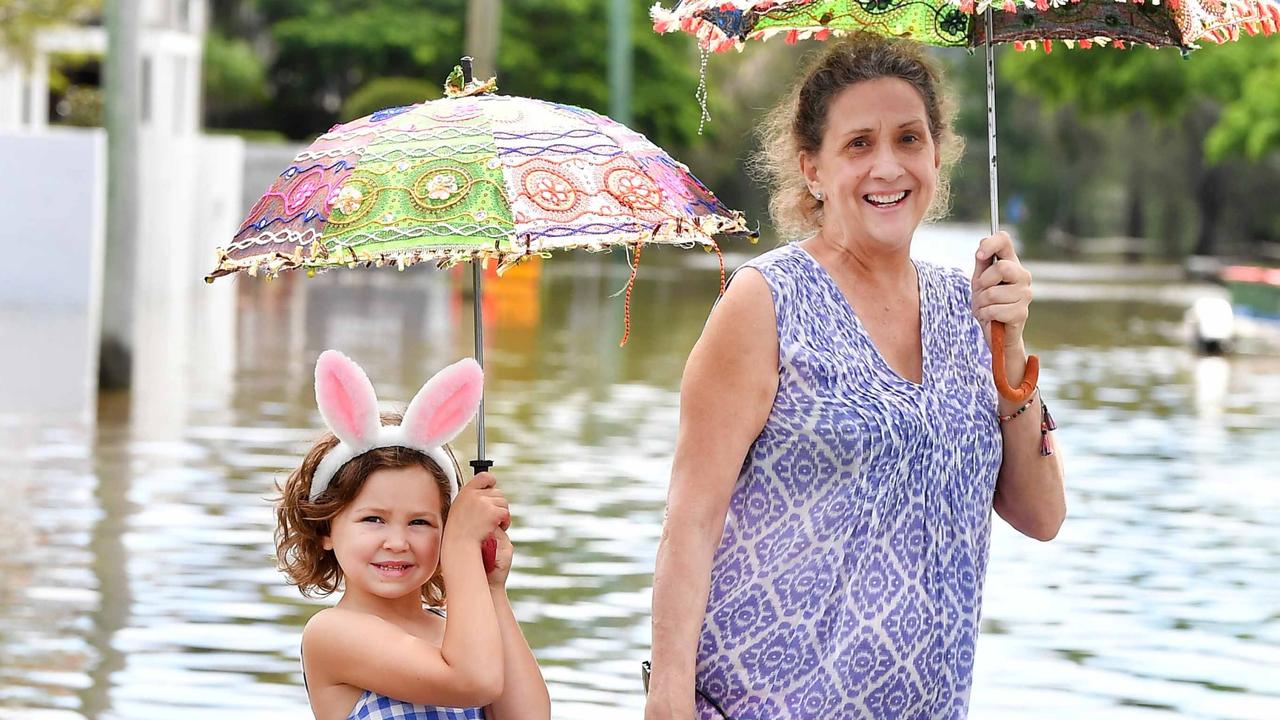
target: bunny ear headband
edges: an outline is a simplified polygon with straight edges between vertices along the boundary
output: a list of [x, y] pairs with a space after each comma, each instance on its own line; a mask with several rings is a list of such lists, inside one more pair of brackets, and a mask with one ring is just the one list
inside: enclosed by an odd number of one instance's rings
[[388, 447], [403, 447], [418, 451], [433, 459], [449, 478], [451, 498], [459, 491], [459, 481], [454, 463], [442, 447], [460, 433], [475, 415], [482, 396], [483, 372], [477, 362], [468, 357], [443, 369], [425, 383], [410, 403], [399, 426], [382, 426], [374, 389], [365, 372], [351, 359], [336, 350], [327, 350], [319, 356], [315, 371], [315, 391], [320, 412], [327, 425], [340, 442], [323, 457], [312, 480], [309, 498], [314, 501], [329, 485], [333, 477], [345, 463], [370, 450]]

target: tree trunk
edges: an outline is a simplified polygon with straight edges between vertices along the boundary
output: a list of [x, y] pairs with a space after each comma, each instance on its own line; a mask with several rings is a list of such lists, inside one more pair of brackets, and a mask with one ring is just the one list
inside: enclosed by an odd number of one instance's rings
[[1217, 254], [1216, 230], [1222, 207], [1224, 171], [1221, 166], [1208, 166], [1204, 156], [1204, 142], [1210, 128], [1215, 124], [1219, 111], [1207, 103], [1188, 111], [1185, 125], [1190, 145], [1188, 161], [1196, 206], [1199, 218], [1196, 240], [1192, 256], [1212, 256]]
[[1196, 256], [1213, 256], [1218, 254], [1218, 247], [1216, 229], [1221, 214], [1223, 195], [1221, 188], [1226, 179], [1224, 169], [1216, 166], [1201, 172], [1195, 186], [1195, 196], [1200, 218], [1195, 247], [1192, 254]]

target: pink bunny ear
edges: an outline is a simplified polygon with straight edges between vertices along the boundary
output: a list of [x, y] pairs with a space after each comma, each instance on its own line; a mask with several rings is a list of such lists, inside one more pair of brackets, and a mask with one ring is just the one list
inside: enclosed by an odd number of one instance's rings
[[442, 445], [452, 440], [463, 430], [475, 414], [481, 401], [483, 385], [483, 371], [475, 360], [467, 358], [446, 367], [425, 383], [410, 403], [401, 425], [407, 437], [424, 446], [433, 447]]
[[355, 448], [366, 448], [377, 439], [381, 423], [375, 391], [365, 372], [352, 360], [340, 352], [333, 350], [325, 350], [318, 359], [315, 372], [315, 390], [319, 409], [327, 425], [341, 441]]

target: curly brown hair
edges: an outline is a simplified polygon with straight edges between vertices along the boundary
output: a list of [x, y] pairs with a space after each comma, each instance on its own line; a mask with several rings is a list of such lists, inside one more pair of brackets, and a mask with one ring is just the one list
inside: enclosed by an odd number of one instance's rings
[[[423, 468], [436, 482], [442, 496], [442, 520], [447, 522], [450, 503], [450, 485], [448, 477], [439, 465], [427, 455], [409, 448], [390, 447], [371, 450], [354, 458], [339, 469], [327, 488], [313, 501], [309, 497], [312, 480], [321, 461], [340, 441], [331, 433], [326, 433], [308, 452], [299, 467], [294, 470], [283, 484], [277, 483], [278, 496], [275, 500], [277, 526], [274, 534], [278, 567], [305, 597], [323, 597], [337, 591], [343, 583], [343, 572], [332, 550], [323, 549], [323, 541], [330, 533], [330, 521], [354, 500], [371, 474], [378, 470], [418, 466]], [[443, 607], [446, 595], [443, 576], [438, 566], [436, 572], [421, 588], [422, 600], [430, 606]], [[381, 413], [382, 425], [398, 425], [403, 417], [398, 413]], [[453, 463], [455, 474], [461, 476], [451, 449], [445, 445], [444, 450]]]
[[924, 102], [931, 136], [942, 158], [936, 194], [925, 220], [940, 219], [949, 209], [949, 172], [962, 153], [963, 141], [953, 133], [954, 103], [944, 94], [942, 72], [917, 43], [860, 33], [829, 44], [809, 62], [793, 90], [769, 112], [758, 130], [762, 148], [751, 161], [755, 176], [770, 188], [770, 215], [781, 236], [794, 239], [814, 232], [821, 224], [822, 204], [811, 195], [799, 166], [800, 153], [816, 154], [821, 148], [829, 106], [841, 91], [859, 82], [881, 78], [900, 78], [916, 88]]

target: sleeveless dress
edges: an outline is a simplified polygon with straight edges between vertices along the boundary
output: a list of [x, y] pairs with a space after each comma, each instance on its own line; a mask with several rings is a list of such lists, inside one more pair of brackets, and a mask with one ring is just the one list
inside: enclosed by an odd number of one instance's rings
[[[486, 716], [483, 708], [454, 708], [439, 706], [419, 705], [394, 699], [365, 689], [349, 713], [347, 720], [485, 720]], [[443, 610], [428, 607], [427, 611], [445, 618]], [[303, 671], [304, 688], [308, 685]]]
[[779, 386], [767, 423], [749, 450], [732, 495], [722, 539], [714, 557], [709, 598], [700, 637], [696, 670], [698, 716], [704, 720], [874, 719], [959, 720], [966, 717], [989, 544], [994, 488], [1003, 453], [989, 351], [970, 308], [970, 279], [957, 270], [916, 262], [920, 291], [923, 373], [920, 385], [902, 378], [884, 361], [833, 279], [811, 255], [797, 245], [786, 245], [746, 263], [763, 274], [772, 294], [779, 342]]
[[454, 708], [418, 705], [397, 700], [366, 690], [353, 707], [347, 720], [484, 720], [485, 714], [482, 708]]

